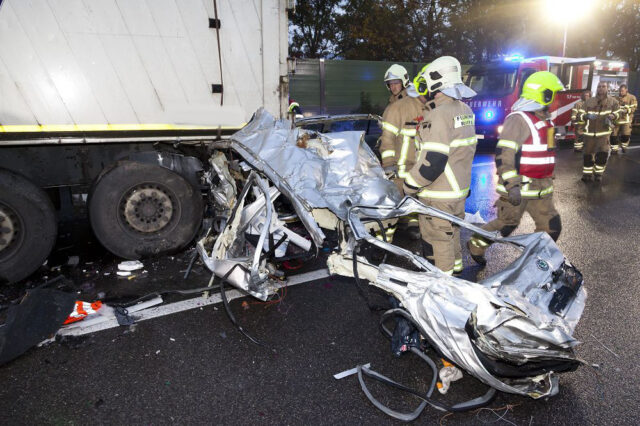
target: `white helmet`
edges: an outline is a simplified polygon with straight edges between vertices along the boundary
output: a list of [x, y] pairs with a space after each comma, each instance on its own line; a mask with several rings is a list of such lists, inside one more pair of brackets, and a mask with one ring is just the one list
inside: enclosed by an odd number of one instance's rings
[[409, 81], [409, 77], [406, 68], [401, 65], [397, 64], [393, 64], [393, 65], [389, 67], [385, 73], [384, 78], [385, 83], [389, 81], [396, 80], [401, 80], [403, 87], [406, 87]]
[[461, 65], [456, 58], [449, 56], [443, 56], [433, 61], [427, 68], [424, 73], [427, 84], [428, 92], [433, 93], [439, 91], [446, 95], [456, 99], [469, 98], [475, 96], [476, 92], [462, 83]]

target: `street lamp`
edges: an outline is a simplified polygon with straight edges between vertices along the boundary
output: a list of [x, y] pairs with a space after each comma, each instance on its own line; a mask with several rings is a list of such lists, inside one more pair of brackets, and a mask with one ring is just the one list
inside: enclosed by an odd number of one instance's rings
[[566, 50], [568, 27], [569, 22], [575, 23], [585, 16], [591, 9], [594, 3], [594, 0], [545, 0], [546, 6], [545, 13], [553, 18], [558, 22], [563, 23], [563, 38], [562, 57], [566, 56]]

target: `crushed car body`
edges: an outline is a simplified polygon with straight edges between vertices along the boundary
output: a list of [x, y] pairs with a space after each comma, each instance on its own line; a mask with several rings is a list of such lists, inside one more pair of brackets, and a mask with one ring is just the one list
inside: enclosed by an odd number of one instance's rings
[[[557, 373], [574, 370], [580, 363], [573, 349], [579, 342], [572, 336], [587, 301], [581, 273], [566, 259], [548, 234], [538, 233], [503, 238], [500, 234], [485, 231], [461, 219], [425, 205], [415, 199], [402, 196], [393, 182], [387, 179], [375, 154], [365, 142], [361, 132], [350, 131], [325, 134], [293, 127], [287, 120], [276, 120], [264, 110], [259, 110], [249, 124], [230, 139], [213, 145], [210, 176], [211, 202], [218, 218], [197, 246], [202, 260], [216, 276], [264, 301], [274, 290], [273, 276], [279, 259], [284, 259], [283, 244], [294, 245], [300, 253], [318, 251], [326, 242], [328, 231], [337, 234], [337, 244], [331, 246], [327, 265], [332, 273], [361, 279], [395, 297], [412, 318], [421, 335], [436, 352], [491, 387], [501, 391], [539, 398], [558, 393]], [[412, 213], [439, 217], [494, 241], [512, 246], [520, 251], [518, 258], [503, 270], [479, 282], [473, 282], [446, 275], [422, 257], [410, 251], [374, 237], [371, 230], [387, 226]], [[359, 248], [365, 244], [408, 260], [414, 267], [409, 269], [385, 263], [376, 264], [360, 254]], [[291, 229], [285, 218], [296, 217], [304, 227], [304, 232]], [[294, 210], [283, 212], [276, 205], [278, 199]]]

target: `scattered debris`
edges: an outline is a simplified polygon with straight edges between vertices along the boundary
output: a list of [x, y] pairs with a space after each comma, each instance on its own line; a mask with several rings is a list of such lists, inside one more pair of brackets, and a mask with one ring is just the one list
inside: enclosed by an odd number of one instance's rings
[[77, 266], [79, 263], [79, 256], [71, 256], [68, 258], [67, 265], [74, 267], [72, 266]]
[[131, 276], [133, 274], [129, 271], [122, 271], [118, 270], [117, 273], [118, 276], [125, 277]]
[[[339, 380], [341, 379], [358, 373], [358, 368], [356, 367], [336, 374], [334, 374], [333, 378]], [[367, 363], [362, 366], [369, 368], [371, 367], [370, 363]]]
[[134, 261], [124, 261], [119, 263], [118, 266], [118, 270], [121, 271], [129, 271], [129, 272], [138, 270], [143, 268], [144, 267], [143, 263], [137, 260], [132, 260]]

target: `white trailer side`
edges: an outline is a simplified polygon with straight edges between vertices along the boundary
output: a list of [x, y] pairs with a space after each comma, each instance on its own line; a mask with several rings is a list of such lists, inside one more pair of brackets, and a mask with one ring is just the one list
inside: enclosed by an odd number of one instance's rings
[[283, 0], [0, 0], [0, 283], [19, 281], [38, 268], [50, 253], [57, 237], [57, 217], [72, 217], [72, 193], [88, 195], [88, 218], [95, 236], [110, 252], [131, 259], [177, 251], [192, 241], [202, 222], [204, 207], [202, 193], [208, 170], [208, 143], [230, 134], [243, 126], [261, 106], [277, 116], [285, 116], [288, 105], [287, 61], [288, 37], [288, 6], [294, 2]]

